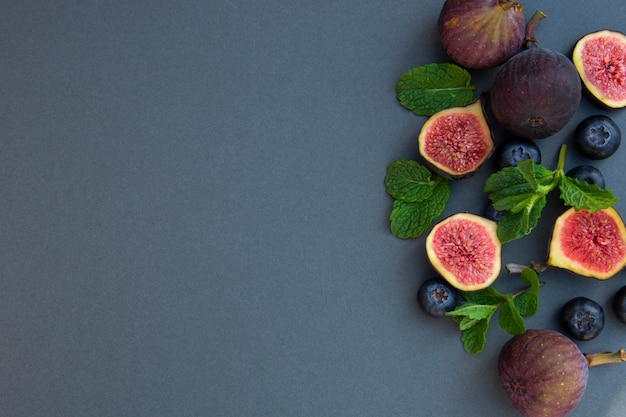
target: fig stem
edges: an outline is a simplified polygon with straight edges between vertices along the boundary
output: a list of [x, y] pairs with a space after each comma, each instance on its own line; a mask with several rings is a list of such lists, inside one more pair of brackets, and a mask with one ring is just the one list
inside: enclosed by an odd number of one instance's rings
[[589, 369], [590, 368], [601, 365], [614, 363], [618, 363], [626, 361], [626, 353], [624, 349], [620, 349], [619, 351], [613, 352], [609, 352], [585, 353], [584, 355], [587, 361]]
[[548, 265], [541, 263], [537, 263], [533, 261], [530, 265], [526, 265], [514, 263], [509, 263], [505, 265], [510, 274], [521, 273], [525, 268], [529, 268], [533, 270], [538, 274], [543, 272], [549, 268]]
[[526, 27], [525, 35], [524, 44], [526, 48], [537, 46], [537, 40], [534, 34], [535, 29], [538, 23], [542, 20], [548, 16], [542, 10], [537, 10], [533, 15], [529, 21]]

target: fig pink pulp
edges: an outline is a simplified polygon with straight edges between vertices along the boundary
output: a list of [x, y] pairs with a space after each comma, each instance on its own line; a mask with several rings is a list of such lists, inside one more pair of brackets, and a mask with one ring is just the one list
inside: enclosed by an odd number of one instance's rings
[[483, 289], [491, 285], [497, 278], [501, 269], [501, 244], [496, 235], [497, 224], [493, 221], [470, 213], [458, 213], [443, 220], [433, 227], [426, 240], [426, 247], [428, 258], [437, 272], [453, 286], [462, 291], [473, 291]]

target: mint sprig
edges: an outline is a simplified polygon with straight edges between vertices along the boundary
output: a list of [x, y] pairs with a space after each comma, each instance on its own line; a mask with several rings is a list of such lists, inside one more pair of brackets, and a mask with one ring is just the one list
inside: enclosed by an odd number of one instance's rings
[[559, 157], [556, 169], [552, 171], [540, 164], [536, 164], [530, 159], [519, 161], [517, 166], [504, 168], [488, 177], [485, 184], [484, 188], [495, 209], [503, 213], [497, 229], [498, 237], [503, 243], [520, 238], [528, 234], [536, 227], [547, 200], [547, 195], [557, 187], [560, 191], [560, 197], [566, 206], [570, 206], [578, 210], [587, 210], [591, 212], [610, 207], [615, 204], [618, 200], [611, 190], [603, 189], [594, 184], [589, 184], [566, 176], [564, 172], [566, 145], [562, 145], [559, 153]]
[[462, 292], [464, 302], [445, 315], [452, 317], [457, 322], [462, 333], [461, 339], [466, 352], [472, 355], [480, 353], [486, 345], [486, 335], [491, 319], [498, 310], [498, 323], [501, 328], [511, 335], [522, 334], [526, 329], [523, 317], [531, 316], [536, 313], [538, 306], [538, 295], [540, 284], [537, 273], [530, 268], [525, 268], [521, 274], [521, 279], [528, 286], [514, 294], [503, 294], [491, 287], [475, 292]]
[[397, 97], [401, 105], [420, 116], [429, 116], [445, 108], [469, 105], [473, 100], [473, 93], [475, 86], [471, 84], [471, 77], [468, 71], [455, 64], [449, 63], [433, 63], [413, 68], [400, 76], [396, 86]]
[[447, 179], [430, 171], [429, 169], [415, 161], [401, 159], [393, 162], [388, 166], [385, 178], [385, 186], [388, 193], [395, 199], [390, 217], [391, 233], [398, 238], [414, 238], [423, 234], [443, 211], [450, 195], [450, 188]]

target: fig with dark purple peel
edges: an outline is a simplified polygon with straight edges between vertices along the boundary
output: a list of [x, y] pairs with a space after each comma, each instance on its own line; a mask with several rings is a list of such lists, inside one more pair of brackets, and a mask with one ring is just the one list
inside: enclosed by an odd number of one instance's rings
[[483, 105], [483, 98], [479, 99], [467, 106], [447, 108], [434, 114], [424, 123], [418, 138], [419, 153], [433, 170], [445, 177], [451, 179], [462, 179], [473, 175], [492, 154], [495, 147], [490, 127], [485, 116]]
[[525, 21], [522, 4], [518, 1], [512, 0], [446, 0], [440, 13], [438, 24], [440, 39], [446, 53], [457, 63], [467, 68], [478, 69], [493, 68], [503, 63], [521, 49], [524, 38]]
[[561, 130], [573, 117], [579, 106], [582, 94], [581, 80], [572, 62], [561, 53], [537, 46], [534, 30], [538, 22], [547, 16], [539, 10], [529, 22], [526, 29], [526, 41], [527, 49], [515, 55], [504, 64], [495, 77], [490, 94], [492, 111], [495, 118], [505, 129], [520, 137], [531, 139], [539, 139], [549, 137]]
[[578, 405], [586, 389], [590, 367], [626, 361], [626, 354], [623, 349], [616, 352], [607, 352], [583, 354], [570, 339], [557, 331], [545, 329], [529, 329], [524, 334], [513, 336], [503, 347], [498, 358], [498, 369], [502, 385], [507, 396], [515, 408], [526, 417], [564, 417]]
[[612, 108], [621, 108], [626, 107], [626, 34], [609, 30], [602, 30], [585, 35], [579, 39], [573, 50], [572, 59], [585, 87], [585, 90], [601, 104], [605, 107]]

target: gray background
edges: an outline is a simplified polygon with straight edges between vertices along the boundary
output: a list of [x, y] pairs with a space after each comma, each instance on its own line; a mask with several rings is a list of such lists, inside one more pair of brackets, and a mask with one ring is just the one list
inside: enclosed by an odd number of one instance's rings
[[[417, 308], [413, 298], [420, 283], [434, 274], [424, 255], [423, 239], [401, 240], [390, 235], [388, 221], [392, 201], [382, 185], [387, 165], [397, 158], [417, 159], [416, 138], [423, 120], [400, 106], [395, 98], [395, 81], [409, 68], [431, 62], [448, 62], [437, 40], [436, 21], [442, 1], [315, 1], [36, 1], [3, 2], [0, 17], [0, 285], [0, 415], [13, 417], [62, 416], [456, 416], [515, 415], [500, 387], [495, 366], [499, 349], [509, 337], [493, 323], [485, 351], [474, 357], [464, 352], [454, 323], [425, 317]], [[536, 31], [542, 45], [567, 54], [580, 35], [603, 28], [624, 30], [624, 1], [528, 1], [524, 2], [527, 19], [539, 7], [549, 15]], [[558, 328], [555, 316], [561, 304], [576, 295], [588, 295], [607, 307], [613, 292], [626, 283], [624, 274], [602, 283], [558, 271], [545, 272], [539, 313], [526, 322], [529, 327]], [[625, 379], [626, 365], [593, 369], [583, 402], [571, 416], [622, 416], [626, 405], [626, 388], [614, 382]], [[504, 246], [505, 263], [544, 259], [552, 220], [563, 207], [553, 195], [538, 228], [528, 237]], [[443, 215], [462, 211], [481, 212], [486, 200], [480, 189], [492, 167], [489, 163], [475, 177], [452, 185], [452, 197]], [[586, 115], [606, 112], [585, 99], [571, 123], [553, 138], [541, 141], [545, 166], [554, 167], [559, 143], [570, 141], [574, 125]], [[611, 350], [626, 346], [626, 329], [608, 310], [606, 328], [598, 339], [579, 344], [584, 351]], [[618, 197], [626, 194], [623, 149], [615, 157], [598, 163]], [[478, 91], [488, 89], [494, 71], [472, 72]], [[517, 279], [504, 273], [495, 286], [503, 292], [520, 288]], [[567, 154], [569, 168], [586, 161], [572, 150]], [[626, 127], [626, 112], [609, 113]], [[495, 128], [498, 143], [507, 135]], [[624, 199], [616, 207], [626, 211]]]

